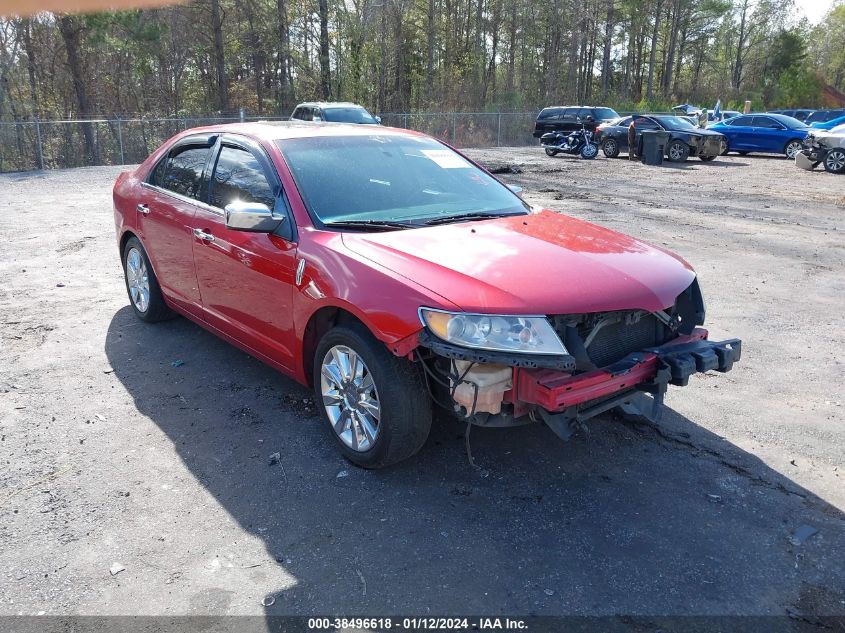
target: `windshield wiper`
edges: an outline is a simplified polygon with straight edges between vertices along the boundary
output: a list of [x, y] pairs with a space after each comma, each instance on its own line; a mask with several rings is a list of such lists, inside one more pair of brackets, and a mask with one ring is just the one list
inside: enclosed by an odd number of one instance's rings
[[521, 214], [480, 213], [472, 213], [456, 215], [443, 216], [430, 219], [419, 223], [420, 225], [427, 226], [442, 224], [459, 221], [471, 221], [495, 218], [510, 217]]
[[385, 220], [348, 220], [344, 221], [326, 222], [326, 227], [339, 228], [379, 229], [383, 230], [406, 229], [410, 228], [414, 225], [404, 222]]

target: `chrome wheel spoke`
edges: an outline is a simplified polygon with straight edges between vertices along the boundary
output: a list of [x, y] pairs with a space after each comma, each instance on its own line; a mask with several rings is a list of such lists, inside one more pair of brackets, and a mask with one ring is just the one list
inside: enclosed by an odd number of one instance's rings
[[321, 375], [337, 389], [342, 388], [343, 379], [339, 368], [335, 364], [331, 363], [332, 364], [324, 364], [321, 370]]
[[323, 402], [326, 407], [337, 407], [343, 405], [343, 400], [340, 394], [337, 390], [334, 390], [329, 392], [323, 392]]
[[360, 418], [361, 427], [365, 437], [368, 446], [375, 443], [375, 437], [377, 433], [377, 428], [369, 417], [363, 414]]
[[346, 348], [334, 347], [331, 351], [334, 361], [334, 363], [338, 370], [342, 380], [345, 380], [349, 378], [349, 357], [346, 351]]
[[351, 418], [348, 411], [342, 410], [337, 418], [333, 424], [335, 430], [338, 435], [342, 435], [347, 429], [351, 420]]
[[374, 383], [371, 375], [368, 371], [364, 377], [363, 375], [358, 385], [359, 391], [363, 393], [372, 391], [374, 388]]
[[363, 452], [371, 449], [377, 441], [380, 424], [381, 409], [376, 386], [363, 358], [355, 350], [343, 345], [336, 345], [327, 351], [322, 361], [320, 376], [320, 391], [325, 411], [334, 431], [346, 446], [355, 452]]
[[378, 421], [380, 418], [380, 408], [379, 403], [368, 398], [360, 400], [359, 406], [369, 415]]

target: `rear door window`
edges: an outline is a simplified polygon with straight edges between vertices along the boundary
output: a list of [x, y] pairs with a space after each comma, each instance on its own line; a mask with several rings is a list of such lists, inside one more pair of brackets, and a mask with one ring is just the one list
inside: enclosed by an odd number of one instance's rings
[[233, 201], [255, 202], [265, 204], [270, 210], [274, 208], [275, 198], [273, 191], [259, 162], [252, 153], [242, 148], [224, 145], [221, 149], [211, 182], [210, 204], [221, 209]]
[[659, 125], [650, 119], [643, 118], [635, 119], [635, 128], [639, 130], [657, 130], [661, 129]]
[[753, 119], [753, 127], [756, 127], [770, 129], [780, 129], [783, 127], [780, 123], [770, 117], [756, 116]]
[[730, 120], [730, 125], [735, 126], [752, 126], [752, 117], [748, 116], [740, 116], [734, 118]]
[[211, 150], [207, 145], [200, 146], [184, 145], [173, 149], [168, 156], [164, 168], [160, 170], [161, 163], [157, 166], [153, 176], [152, 184], [187, 197], [199, 199], [201, 194], [204, 170]]

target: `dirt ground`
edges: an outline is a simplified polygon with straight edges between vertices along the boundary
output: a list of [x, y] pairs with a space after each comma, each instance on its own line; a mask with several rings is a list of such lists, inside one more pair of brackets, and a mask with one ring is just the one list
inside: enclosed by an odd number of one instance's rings
[[[845, 177], [800, 171], [785, 159], [745, 156], [657, 168], [608, 159], [548, 158], [537, 148], [469, 151], [484, 162], [521, 164], [524, 172], [501, 177], [525, 187], [525, 199], [668, 247], [686, 257], [699, 270], [712, 338], [742, 337], [744, 359], [728, 374], [707, 373], [668, 393], [669, 408], [658, 426], [629, 423], [610, 413], [591, 422], [589, 433], [562, 443], [544, 426], [472, 431], [472, 448], [479, 470], [468, 465], [460, 428], [446, 416], [437, 420], [428, 444], [416, 458], [384, 472], [365, 472], [346, 464], [327, 439], [308, 391], [182, 318], [153, 326], [139, 322], [129, 309], [114, 239], [110, 191], [119, 168], [99, 168], [0, 175], [0, 597], [0, 614], [578, 614], [785, 614], [812, 619], [813, 614], [845, 614], [845, 389], [845, 222]], [[818, 531], [805, 539], [802, 525]]]

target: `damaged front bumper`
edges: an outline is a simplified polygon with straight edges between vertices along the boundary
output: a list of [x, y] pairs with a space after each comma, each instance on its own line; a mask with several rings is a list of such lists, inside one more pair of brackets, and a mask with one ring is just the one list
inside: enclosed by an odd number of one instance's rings
[[741, 357], [741, 341], [737, 339], [715, 342], [707, 341], [708, 331], [697, 327], [690, 335], [681, 336], [662, 346], [633, 353], [607, 367], [575, 375], [559, 371], [539, 369], [535, 370], [514, 369], [514, 388], [510, 395], [512, 404], [524, 406], [536, 405], [550, 412], [558, 412], [571, 407], [606, 397], [622, 391], [637, 388], [650, 390], [671, 384], [685, 386], [692, 374], [712, 370], [727, 372]]
[[[578, 425], [591, 418], [618, 406], [656, 420], [659, 416], [668, 385], [686, 386], [692, 374], [713, 370], [727, 373], [741, 357], [741, 340], [733, 339], [716, 342], [707, 340], [708, 330], [696, 327], [690, 334], [679, 336], [668, 343], [629, 354], [611, 365], [590, 371], [576, 372], [568, 356], [542, 359], [512, 358], [487, 353], [463, 352], [453, 346], [434, 343], [432, 351], [441, 355], [448, 353], [454, 363], [461, 363], [465, 370], [452, 391], [456, 409], [472, 423], [482, 426], [509, 426], [543, 420], [562, 438], [568, 438]], [[486, 392], [485, 387], [472, 384], [472, 366], [483, 367], [485, 363], [506, 364], [506, 381], [501, 378], [492, 387], [495, 393]], [[422, 339], [423, 346], [432, 344], [432, 339]], [[651, 394], [652, 398], [644, 398], [644, 394]]]

